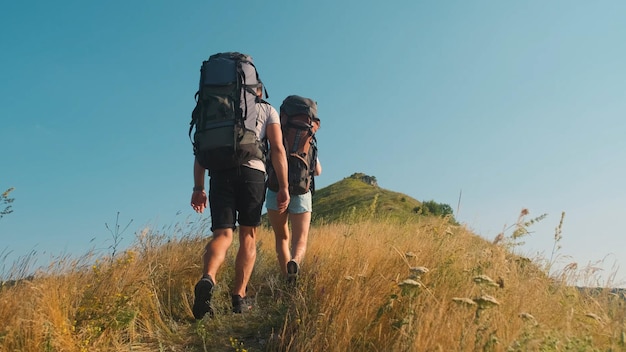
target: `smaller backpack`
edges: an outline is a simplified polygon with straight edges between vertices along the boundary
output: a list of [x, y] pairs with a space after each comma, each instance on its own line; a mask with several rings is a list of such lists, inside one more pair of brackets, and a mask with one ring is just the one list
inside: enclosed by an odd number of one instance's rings
[[196, 100], [196, 105], [193, 111], [189, 131], [189, 139], [195, 126], [192, 143], [194, 154], [199, 164], [210, 171], [232, 168], [244, 164], [247, 160], [256, 159], [264, 161], [266, 152], [265, 143], [259, 141], [254, 129], [258, 113], [256, 103], [266, 103], [256, 95], [256, 87], [261, 84], [257, 71], [250, 56], [236, 52], [227, 52], [213, 55], [203, 62], [200, 71], [199, 89], [195, 96]]
[[[280, 108], [281, 129], [283, 136], [283, 143], [287, 154], [289, 193], [293, 195], [305, 194], [310, 190], [313, 195], [315, 190], [314, 183], [314, 175], [317, 159], [317, 143], [315, 135], [320, 126], [320, 120], [317, 114], [317, 103], [310, 99], [295, 95], [286, 97]], [[268, 166], [268, 189], [278, 191], [278, 182], [276, 174], [270, 162]]]

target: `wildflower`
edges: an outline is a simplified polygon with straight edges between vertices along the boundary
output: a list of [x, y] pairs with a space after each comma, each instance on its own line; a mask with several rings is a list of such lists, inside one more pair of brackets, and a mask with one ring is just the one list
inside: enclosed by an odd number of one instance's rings
[[417, 275], [421, 275], [429, 272], [429, 269], [425, 267], [421, 266], [417, 267], [411, 267], [410, 270], [411, 273]]
[[493, 244], [497, 244], [501, 242], [505, 238], [503, 233], [499, 233], [495, 238], [493, 242]]
[[412, 279], [406, 279], [397, 285], [403, 288], [418, 288], [423, 286], [421, 283]]
[[501, 286], [492, 279], [486, 275], [478, 275], [480, 276], [475, 276], [473, 279], [473, 281], [480, 285], [484, 285], [497, 287]]
[[484, 295], [473, 299], [474, 302], [478, 305], [480, 309], [483, 309], [491, 307], [500, 305], [500, 303], [493, 297], [488, 295]]
[[418, 289], [424, 286], [419, 282], [412, 279], [407, 279], [398, 284], [402, 291], [401, 293], [403, 297], [404, 296], [415, 297], [418, 293]]
[[519, 317], [523, 319], [525, 321], [530, 321], [536, 323], [536, 320], [533, 315], [532, 315], [528, 313], [523, 312], [519, 314]]
[[430, 272], [429, 271], [429, 269], [425, 267], [421, 266], [419, 267], [412, 267], [409, 269], [410, 273], [410, 274], [409, 278], [412, 279], [419, 280], [423, 274]]

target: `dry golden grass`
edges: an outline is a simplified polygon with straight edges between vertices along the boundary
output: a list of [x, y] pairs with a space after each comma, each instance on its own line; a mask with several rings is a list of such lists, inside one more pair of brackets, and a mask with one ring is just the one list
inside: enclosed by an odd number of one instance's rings
[[418, 223], [402, 224], [395, 221], [367, 220], [317, 226], [311, 230], [308, 250], [297, 287], [290, 287], [279, 277], [271, 230], [261, 228], [258, 235], [258, 255], [248, 294], [255, 299], [254, 309], [241, 315], [229, 314], [229, 289], [233, 274], [234, 249], [229, 252], [228, 258], [217, 279], [213, 302], [217, 315], [197, 322], [192, 317], [193, 287], [200, 275], [200, 259], [208, 231], [204, 224], [183, 224], [158, 233], [147, 230], [138, 236], [132, 248], [112, 258], [89, 253], [79, 259], [59, 258], [47, 271], [38, 273], [31, 279], [4, 284], [0, 290], [0, 351], [371, 351], [624, 351], [626, 302], [608, 289], [583, 291], [570, 286], [567, 281], [578, 274], [572, 266], [548, 277], [541, 259], [531, 261], [511, 253], [509, 248], [483, 240], [463, 227], [450, 225], [444, 218], [422, 218]]

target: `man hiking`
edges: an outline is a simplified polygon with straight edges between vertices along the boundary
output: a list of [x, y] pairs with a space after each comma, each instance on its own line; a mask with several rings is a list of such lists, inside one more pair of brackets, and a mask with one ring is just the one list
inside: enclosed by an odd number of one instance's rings
[[[261, 222], [261, 213], [265, 196], [265, 165], [264, 158], [246, 157], [240, 165], [224, 167], [224, 162], [213, 162], [216, 156], [210, 155], [205, 159], [202, 153], [204, 142], [200, 140], [198, 129], [202, 124], [198, 123], [196, 127], [195, 157], [193, 172], [194, 186], [190, 204], [196, 212], [202, 213], [207, 206], [207, 194], [204, 186], [206, 169], [208, 168], [210, 181], [208, 193], [208, 200], [212, 223], [212, 237], [206, 245], [203, 257], [203, 275], [200, 281], [195, 285], [194, 294], [193, 314], [196, 319], [202, 319], [207, 313], [212, 314], [211, 301], [213, 288], [217, 281], [217, 272], [225, 261], [227, 250], [232, 244], [237, 222], [239, 226], [239, 247], [235, 262], [235, 276], [231, 293], [232, 297], [232, 312], [241, 313], [246, 300], [246, 288], [252, 272], [256, 257], [256, 246], [255, 239], [257, 228]], [[237, 78], [244, 81], [233, 85], [243, 90], [230, 95], [236, 103], [247, 92], [255, 92], [252, 103], [246, 103], [244, 114], [248, 114], [244, 125], [245, 132], [253, 131], [257, 141], [269, 141], [272, 166], [276, 171], [280, 186], [277, 195], [277, 203], [278, 211], [284, 212], [289, 202], [286, 155], [282, 142], [282, 136], [279, 116], [275, 108], [261, 99], [263, 95], [263, 87], [253, 65], [250, 57], [239, 53], [225, 53], [215, 59], [218, 63], [236, 58]], [[206, 89], [210, 93], [200, 92], [199, 100], [206, 98], [205, 105], [210, 105], [213, 88], [211, 78], [203, 78], [200, 90]], [[216, 70], [208, 62], [201, 72], [205, 75], [215, 72], [223, 76], [223, 70]], [[202, 110], [216, 111], [211, 107], [202, 106], [197, 114], [198, 120], [202, 119]], [[224, 89], [223, 85], [215, 84], [216, 89]], [[253, 66], [252, 75], [248, 70]], [[240, 115], [243, 107], [236, 112]]]

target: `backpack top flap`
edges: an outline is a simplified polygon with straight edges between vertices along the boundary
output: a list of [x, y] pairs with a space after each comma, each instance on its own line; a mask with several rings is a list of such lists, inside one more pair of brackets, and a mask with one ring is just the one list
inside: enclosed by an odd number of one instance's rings
[[283, 102], [280, 108], [281, 126], [283, 133], [284, 144], [288, 153], [298, 151], [308, 153], [309, 145], [309, 140], [316, 141], [314, 136], [320, 125], [320, 120], [317, 115], [317, 104], [314, 100], [296, 95], [289, 95]]
[[251, 86], [255, 86], [260, 83], [256, 69], [250, 56], [236, 52], [228, 52], [211, 55], [208, 60], [203, 62], [201, 70], [200, 88], [204, 85], [227, 85], [235, 83], [239, 81], [238, 73], [239, 71], [237, 66], [241, 63], [241, 71], [244, 85]]
[[309, 116], [314, 120], [319, 120], [317, 113], [317, 103], [311, 99], [303, 97], [296, 95], [291, 95], [285, 98], [280, 108], [281, 113], [283, 113], [288, 116], [300, 115], [304, 114]]

